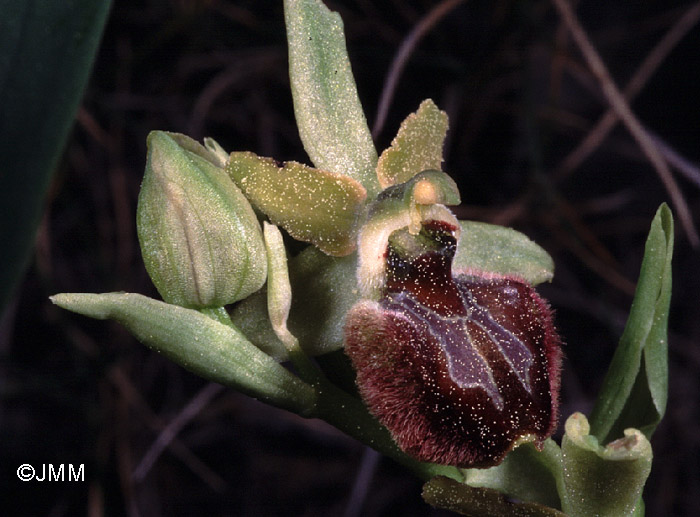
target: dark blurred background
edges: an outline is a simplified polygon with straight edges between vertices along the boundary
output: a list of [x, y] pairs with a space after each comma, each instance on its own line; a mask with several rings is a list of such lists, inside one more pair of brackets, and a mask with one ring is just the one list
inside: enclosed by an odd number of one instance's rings
[[[135, 231], [134, 212], [145, 161], [145, 138], [152, 128], [181, 132], [198, 139], [211, 135], [228, 150], [248, 150], [278, 159], [308, 162], [295, 128], [287, 71], [282, 1], [116, 0], [71, 139], [50, 190], [31, 265], [0, 328], [0, 504], [4, 515], [300, 515], [444, 515], [421, 502], [421, 482], [390, 460], [380, 459], [321, 421], [307, 421], [207, 383], [141, 346], [118, 325], [79, 317], [53, 307], [46, 297], [57, 292], [129, 291], [158, 296], [144, 271]], [[464, 2], [428, 30], [406, 64], [376, 143], [380, 151], [390, 143], [401, 120], [429, 96], [451, 117], [444, 168], [459, 184], [464, 204], [455, 210], [460, 217], [513, 226], [541, 244], [555, 259], [556, 279], [538, 290], [551, 301], [565, 345], [562, 420], [573, 411], [589, 411], [624, 324], [633, 293], [649, 225], [659, 204], [670, 199], [659, 177], [627, 130], [619, 124], [576, 165], [568, 157], [609, 108], [599, 86], [548, 0]], [[700, 363], [699, 256], [677, 219], [670, 335], [670, 398], [666, 417], [653, 438], [655, 461], [645, 492], [648, 516], [692, 516], [700, 509]], [[685, 165], [672, 173], [696, 222], [700, 224], [700, 101], [700, 26], [692, 29], [658, 61], [631, 106], [641, 122]], [[368, 122], [373, 127], [387, 72], [403, 40], [439, 2], [416, 0], [326, 1], [344, 19], [349, 52]], [[615, 2], [588, 0], [578, 3], [577, 14], [621, 90], [661, 40], [697, 5], [682, 1]], [[14, 471], [21, 464], [85, 464], [84, 483], [20, 483]], [[171, 444], [160, 455], [158, 439]]]

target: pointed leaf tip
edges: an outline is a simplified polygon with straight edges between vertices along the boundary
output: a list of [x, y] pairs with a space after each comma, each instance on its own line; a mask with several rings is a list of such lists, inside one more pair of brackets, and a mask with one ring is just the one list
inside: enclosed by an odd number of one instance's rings
[[637, 286], [627, 322], [612, 360], [590, 418], [591, 432], [602, 444], [622, 436], [624, 428], [633, 427], [639, 429], [649, 438], [665, 413], [668, 388], [668, 320], [671, 294], [672, 274], [671, 262], [674, 244], [673, 217], [667, 205], [663, 204], [658, 210], [650, 228]]

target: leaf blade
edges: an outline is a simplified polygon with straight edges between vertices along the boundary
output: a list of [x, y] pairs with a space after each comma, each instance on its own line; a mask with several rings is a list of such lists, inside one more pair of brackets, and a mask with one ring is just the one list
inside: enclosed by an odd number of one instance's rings
[[0, 270], [0, 313], [9, 298], [29, 258], [50, 178], [59, 160], [87, 81], [109, 11], [111, 1], [76, 0], [52, 2], [1, 0], [2, 26], [0, 42], [0, 104], [2, 108], [0, 118], [0, 155], [3, 161], [0, 176], [0, 203], [7, 217], [0, 217], [0, 262], [4, 265]]
[[315, 394], [313, 388], [300, 380], [251, 343], [233, 325], [227, 326], [197, 311], [165, 303], [134, 293], [63, 293], [51, 297], [52, 302], [65, 309], [98, 319], [113, 319], [126, 327], [139, 341], [189, 370], [207, 379], [232, 387], [244, 393], [272, 404], [303, 414], [312, 412], [315, 402]]
[[665, 412], [668, 387], [667, 342], [668, 313], [671, 294], [671, 263], [673, 248], [673, 219], [669, 208], [664, 203], [658, 210], [650, 228], [638, 282], [627, 323], [623, 332], [590, 417], [591, 432], [602, 444], [618, 436], [626, 427], [640, 428], [649, 438]]

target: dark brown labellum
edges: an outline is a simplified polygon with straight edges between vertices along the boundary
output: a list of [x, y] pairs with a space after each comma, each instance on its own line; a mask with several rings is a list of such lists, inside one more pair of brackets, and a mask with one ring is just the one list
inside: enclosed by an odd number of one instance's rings
[[485, 467], [495, 465], [520, 441], [534, 441], [538, 448], [556, 427], [561, 356], [559, 339], [553, 326], [551, 310], [530, 285], [520, 279], [473, 272], [453, 273], [451, 267], [455, 249], [454, 229], [445, 223], [433, 222], [425, 225], [417, 240], [395, 238], [387, 253], [387, 283], [381, 300], [360, 302], [348, 313], [345, 330], [346, 350], [357, 371], [357, 382], [361, 393], [373, 414], [389, 429], [398, 445], [406, 452], [421, 460], [464, 467]]

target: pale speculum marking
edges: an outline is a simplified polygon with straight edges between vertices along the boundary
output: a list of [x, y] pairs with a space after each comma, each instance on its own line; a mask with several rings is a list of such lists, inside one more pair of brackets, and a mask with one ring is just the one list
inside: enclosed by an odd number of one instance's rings
[[[493, 375], [493, 368], [486, 357], [485, 350], [489, 343], [493, 344], [503, 360], [507, 363], [527, 392], [533, 394], [530, 370], [534, 360], [533, 354], [523, 341], [496, 321], [485, 307], [478, 303], [467, 285], [457, 281], [457, 291], [462, 303], [463, 313], [445, 316], [422, 304], [412, 295], [406, 291], [390, 293], [384, 303], [387, 309], [410, 314], [414, 324], [423, 328], [439, 345], [445, 354], [449, 375], [458, 386], [465, 389], [480, 388], [484, 390], [499, 411], [504, 410], [504, 401]], [[477, 346], [477, 341], [483, 342], [481, 346]]]

